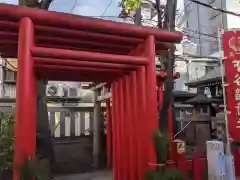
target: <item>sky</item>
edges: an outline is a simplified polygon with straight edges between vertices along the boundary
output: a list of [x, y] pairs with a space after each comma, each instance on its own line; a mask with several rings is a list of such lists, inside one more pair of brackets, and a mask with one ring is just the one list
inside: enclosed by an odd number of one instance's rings
[[[118, 16], [120, 12], [120, 7], [119, 9], [118, 4], [120, 0], [53, 0], [53, 2], [50, 7], [50, 10], [55, 11], [67, 13], [71, 13], [80, 15], [91, 16], [104, 16], [104, 19], [116, 20], [120, 20], [116, 17]], [[19, 0], [0, 0], [0, 2], [12, 4], [17, 4]], [[183, 3], [183, 0], [178, 0], [178, 7], [181, 7]], [[164, 1], [166, 0], [162, 0], [160, 1]]]

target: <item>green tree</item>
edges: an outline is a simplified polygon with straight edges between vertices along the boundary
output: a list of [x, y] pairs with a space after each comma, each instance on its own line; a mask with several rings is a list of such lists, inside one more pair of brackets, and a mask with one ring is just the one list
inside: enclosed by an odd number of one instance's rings
[[49, 9], [49, 7], [53, 0], [19, 0], [19, 5], [22, 6], [32, 7], [34, 8], [47, 9], [45, 10]]
[[175, 168], [168, 168], [169, 148], [169, 141], [170, 143], [169, 137], [160, 133], [158, 129], [157, 131], [156, 130], [152, 135], [153, 144], [154, 144], [156, 152], [157, 158], [157, 162], [156, 166], [157, 166], [156, 170], [150, 170], [146, 173], [145, 178], [145, 180], [182, 180], [184, 179], [183, 175], [179, 169]]
[[121, 2], [122, 7], [127, 14], [132, 13], [130, 12], [135, 12], [137, 9], [141, 7], [141, 4], [142, 0], [122, 0], [122, 4]]
[[11, 170], [13, 166], [13, 162], [14, 144], [14, 134], [13, 130], [14, 122], [14, 116], [10, 115], [0, 112], [0, 180], [1, 178], [1, 174], [5, 171]]

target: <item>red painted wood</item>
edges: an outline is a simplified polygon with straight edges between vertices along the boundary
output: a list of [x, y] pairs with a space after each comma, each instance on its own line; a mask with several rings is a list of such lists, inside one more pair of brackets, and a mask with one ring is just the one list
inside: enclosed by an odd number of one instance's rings
[[[155, 45], [154, 43], [155, 41], [153, 36], [149, 36], [146, 41], [144, 45], [145, 52], [147, 56], [149, 59], [149, 63], [146, 67], [146, 85], [147, 91], [146, 89], [147, 95], [147, 109], [148, 125], [148, 143], [149, 141], [148, 148], [148, 162], [152, 164], [156, 164], [156, 157], [155, 148], [152, 139], [152, 133], [158, 129], [158, 116], [157, 105], [156, 78], [155, 59]], [[155, 168], [154, 166], [150, 166], [150, 168]]]
[[126, 127], [128, 132], [128, 143], [129, 147], [127, 147], [129, 151], [129, 161], [128, 159], [129, 165], [129, 171], [128, 169], [129, 174], [127, 175], [129, 175], [128, 179], [130, 180], [134, 180], [135, 178], [133, 171], [135, 165], [135, 161], [134, 156], [133, 156], [135, 152], [134, 141], [134, 134], [132, 130], [134, 127], [132, 125], [133, 114], [132, 113], [133, 109], [132, 105], [133, 106], [131, 99], [131, 87], [132, 89], [131, 78], [128, 76], [125, 77], [126, 85], [126, 107], [127, 113], [127, 123]]
[[34, 57], [56, 58], [63, 59], [68, 59], [83, 60], [87, 61], [106, 62], [116, 63], [125, 64], [146, 65], [148, 62], [148, 60], [144, 57], [129, 56], [123, 55], [113, 55], [109, 54], [97, 53], [83, 51], [65, 50], [61, 49], [34, 47], [31, 51]]
[[112, 126], [113, 144], [113, 174], [114, 180], [119, 180], [118, 175], [118, 149], [117, 145], [118, 147], [117, 125], [117, 93], [117, 89], [116, 82], [115, 82], [111, 84], [112, 94]]
[[137, 109], [138, 111], [137, 86], [136, 71], [135, 71], [130, 74], [131, 88], [131, 96], [130, 96], [132, 103], [132, 117], [131, 124], [133, 135], [133, 145], [135, 148], [134, 152], [132, 155], [134, 159], [134, 169], [132, 169], [134, 176], [135, 179], [139, 179], [139, 157], [140, 159], [139, 154], [140, 142], [141, 140], [139, 132], [139, 116]]
[[186, 158], [186, 154], [184, 153], [180, 154], [178, 154], [177, 161], [177, 165], [179, 169], [179, 171], [180, 169], [183, 175], [185, 180], [189, 179], [187, 178], [188, 174], [188, 171], [186, 162], [187, 162]]
[[91, 72], [95, 74], [96, 75], [97, 73], [101, 73], [122, 74], [128, 73], [128, 71], [126, 70], [113, 69], [101, 68], [84, 67], [71, 66], [67, 66], [51, 65], [39, 64], [35, 64], [34, 67], [37, 68], [44, 70], [46, 69], [46, 70], [50, 69], [49, 70], [61, 71], [59, 70], [68, 70], [69, 72], [73, 71], [77, 71], [81, 73], [86, 72], [86, 73]]
[[[81, 41], [78, 41], [78, 47], [86, 47], [86, 43], [91, 46], [92, 45], [106, 49], [111, 48], [113, 50], [112, 44], [114, 46], [120, 47], [114, 49], [117, 52], [122, 48], [127, 46], [134, 47], [140, 43], [144, 43], [144, 39], [138, 38], [132, 38], [120, 36], [89, 32], [65, 29], [61, 29], [53, 27], [49, 27], [36, 25], [35, 27], [36, 31], [36, 44], [43, 44], [41, 41], [45, 42], [44, 44], [53, 44], [57, 41], [59, 45], [64, 41], [67, 47], [68, 47], [77, 40], [81, 39]], [[13, 40], [17, 41], [18, 37], [18, 23], [9, 22], [0, 20], [0, 38], [7, 40]], [[156, 46], [157, 50], [165, 50], [169, 49], [172, 45], [170, 43], [166, 43], [157, 41]], [[80, 43], [82, 42], [87, 42], [84, 44]], [[62, 37], [57, 39], [56, 37]], [[109, 44], [111, 41], [112, 45]], [[76, 48], [76, 43], [75, 46]]]
[[177, 41], [181, 41], [182, 37], [182, 33], [174, 32], [170, 32], [163, 30], [152, 28], [144, 28], [135, 25], [104, 20], [91, 18], [92, 17], [79, 16], [68, 14], [66, 14], [41, 10], [15, 6], [9, 5], [1, 4], [0, 9], [0, 14], [1, 20], [8, 20], [10, 19], [17, 22], [24, 17], [28, 17], [32, 19], [34, 23], [38, 25], [53, 26], [60, 28], [66, 29], [85, 30], [92, 32], [99, 32], [107, 34], [112, 34], [125, 36], [132, 37], [147, 38], [151, 34], [161, 41], [173, 42]]
[[48, 80], [57, 81], [73, 81], [80, 82], [78, 81], [93, 82], [113, 82], [115, 78], [119, 77], [119, 75], [114, 75], [113, 73], [110, 77], [109, 74], [101, 73], [100, 72], [100, 76], [96, 77], [96, 74], [92, 74], [88, 72], [87, 72], [71, 71], [67, 70], [66, 72], [65, 70], [60, 72], [55, 70], [47, 70], [41, 71], [38, 69], [36, 70], [35, 71], [36, 76], [38, 79], [43, 78]]
[[138, 111], [139, 117], [138, 121], [139, 133], [140, 144], [141, 142], [139, 149], [139, 158], [140, 156], [139, 163], [139, 180], [143, 180], [145, 173], [148, 168], [148, 156], [146, 152], [148, 151], [148, 146], [147, 148], [148, 143], [147, 132], [147, 128], [146, 130], [148, 118], [146, 115], [147, 112], [146, 111], [147, 106], [146, 101], [146, 82], [145, 67], [140, 67], [137, 71], [137, 79], [138, 99]]
[[54, 58], [33, 58], [34, 62], [38, 64], [43, 64], [56, 65], [65, 66], [63, 65], [72, 66], [90, 67], [95, 68], [102, 68], [117, 69], [122, 70], [120, 69], [133, 70], [140, 66], [138, 66], [123, 64], [110, 63], [96, 62], [83, 61], [73, 60], [54, 59], [52, 59]]
[[202, 180], [203, 178], [203, 170], [202, 161], [200, 157], [197, 153], [194, 152], [192, 156], [192, 163], [193, 175], [193, 179], [196, 180]]
[[[14, 164], [18, 165], [26, 161], [30, 157], [34, 158], [36, 149], [36, 130], [37, 108], [37, 97], [36, 80], [34, 74], [33, 62], [31, 58], [30, 48], [35, 45], [34, 44], [33, 40], [34, 36], [34, 27], [31, 20], [29, 18], [25, 18], [20, 21], [19, 43], [18, 66], [17, 87], [16, 110], [15, 138], [14, 147]], [[18, 170], [15, 165], [14, 172], [14, 180], [18, 180]]]
[[129, 118], [129, 110], [127, 100], [130, 97], [127, 94], [127, 79], [125, 75], [123, 78], [123, 98], [122, 96], [123, 102], [123, 113], [124, 117], [123, 118], [124, 142], [124, 157], [125, 175], [124, 179], [129, 180], [130, 178], [130, 146], [129, 131], [130, 133], [129, 125], [129, 121], [132, 121]]
[[[1, 4], [0, 9], [0, 45], [4, 44], [6, 46], [0, 48], [1, 54], [11, 57], [15, 57], [19, 49], [19, 58], [17, 110], [17, 121], [22, 123], [16, 126], [16, 134], [25, 142], [24, 147], [19, 143], [14, 144], [17, 150], [15, 160], [18, 163], [23, 156], [23, 153], [26, 149], [28, 155], [35, 152], [36, 118], [36, 93], [35, 78], [42, 78], [50, 80], [77, 81], [86, 81], [107, 82], [112, 83], [112, 112], [113, 164], [114, 180], [142, 180], [145, 172], [148, 168], [148, 163], [156, 163], [156, 156], [151, 135], [158, 127], [157, 117], [155, 55], [155, 43], [157, 49], [167, 49], [172, 45], [168, 42], [180, 41], [182, 37], [181, 33], [167, 31], [151, 28], [138, 27], [138, 26], [90, 18], [34, 9]], [[32, 47], [33, 42], [33, 28], [26, 23], [25, 27], [21, 26], [20, 31], [20, 35], [18, 36], [19, 21], [25, 17], [30, 17], [34, 23], [36, 32], [34, 39], [37, 47]], [[25, 137], [26, 133], [21, 131], [28, 127], [28, 137]], [[26, 107], [34, 107], [27, 112]], [[108, 141], [108, 151], [110, 146]], [[19, 45], [17, 42], [19, 36]]]
[[120, 103], [119, 102], [120, 110], [120, 118], [119, 125], [121, 140], [121, 173], [122, 171], [121, 175], [122, 175], [121, 179], [126, 179], [127, 177], [127, 162], [125, 161], [126, 157], [126, 149], [125, 151], [126, 145], [126, 139], [127, 137], [125, 133], [125, 128], [124, 124], [125, 119], [124, 104], [124, 82], [122, 77], [119, 81], [119, 89], [120, 97], [119, 95]]

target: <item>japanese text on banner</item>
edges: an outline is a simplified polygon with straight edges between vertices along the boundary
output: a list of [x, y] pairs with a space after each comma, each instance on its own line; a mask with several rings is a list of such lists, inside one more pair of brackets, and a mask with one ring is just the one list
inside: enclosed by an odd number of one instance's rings
[[237, 121], [236, 128], [240, 128], [240, 60], [236, 60], [232, 61], [232, 62], [237, 71], [236, 75], [235, 76], [234, 82], [233, 82], [236, 86], [234, 94], [235, 98], [236, 105], [235, 109], [236, 107], [236, 115]]

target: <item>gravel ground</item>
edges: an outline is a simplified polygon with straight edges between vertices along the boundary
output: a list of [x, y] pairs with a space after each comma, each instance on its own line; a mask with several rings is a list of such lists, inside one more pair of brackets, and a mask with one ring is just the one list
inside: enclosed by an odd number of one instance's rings
[[87, 173], [71, 175], [63, 176], [59, 177], [55, 177], [54, 180], [113, 180], [112, 175], [113, 174], [109, 171], [99, 171], [97, 172]]

